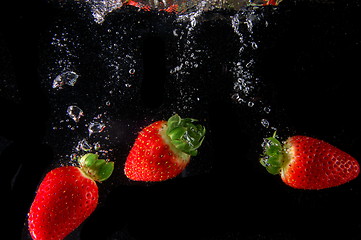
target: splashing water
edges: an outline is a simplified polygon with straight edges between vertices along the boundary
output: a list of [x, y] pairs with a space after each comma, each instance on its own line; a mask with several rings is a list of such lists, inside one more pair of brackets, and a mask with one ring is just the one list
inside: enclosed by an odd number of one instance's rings
[[100, 24], [103, 23], [105, 16], [114, 10], [119, 8], [123, 6], [123, 4], [121, 0], [111, 0], [113, 1], [105, 0], [86, 0], [84, 1], [90, 5], [92, 10], [92, 14], [96, 23]]
[[202, 0], [111, 0], [113, 1], [105, 0], [82, 0], [86, 3], [90, 5], [92, 11], [92, 15], [96, 23], [101, 24], [104, 22], [106, 15], [124, 6], [133, 6], [146, 11], [155, 10], [179, 13], [192, 12], [196, 9], [202, 9], [203, 11], [207, 11], [215, 9], [228, 9], [239, 10], [243, 7], [250, 6], [278, 5], [282, 0], [206, 0], [208, 1]]

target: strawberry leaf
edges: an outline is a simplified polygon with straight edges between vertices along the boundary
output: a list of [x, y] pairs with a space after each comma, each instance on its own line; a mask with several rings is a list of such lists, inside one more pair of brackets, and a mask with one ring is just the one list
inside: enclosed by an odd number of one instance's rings
[[263, 155], [260, 160], [261, 165], [265, 167], [269, 173], [274, 174], [279, 174], [281, 169], [283, 165], [284, 157], [284, 152], [283, 147], [279, 140], [277, 139], [276, 138], [276, 132], [275, 132], [272, 137], [266, 138], [266, 142], [264, 145], [264, 151]]
[[114, 167], [114, 162], [109, 162], [103, 159], [98, 159], [99, 156], [97, 154], [89, 153], [84, 155], [79, 159], [79, 161], [80, 167], [84, 174], [85, 174], [90, 178], [96, 181], [102, 182], [110, 177], [113, 171]]
[[167, 125], [168, 127], [166, 133], [171, 140], [172, 144], [179, 150], [189, 155], [194, 156], [198, 155], [198, 149], [201, 145], [204, 139], [205, 134], [206, 130], [205, 127], [199, 124], [193, 124], [199, 120], [190, 118], [186, 118], [182, 119], [178, 114], [176, 114], [169, 118]]

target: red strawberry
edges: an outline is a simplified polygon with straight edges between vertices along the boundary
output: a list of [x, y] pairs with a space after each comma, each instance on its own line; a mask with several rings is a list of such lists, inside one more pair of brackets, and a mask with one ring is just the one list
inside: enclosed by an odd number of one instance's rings
[[113, 170], [114, 166], [113, 162], [107, 162], [104, 160], [98, 159], [98, 155], [89, 153], [85, 155], [79, 160], [80, 168], [72, 166], [59, 167], [49, 172], [42, 181], [38, 189], [34, 200], [31, 206], [28, 216], [28, 225], [31, 236], [34, 240], [58, 240], [63, 239], [83, 222], [96, 208], [98, 201], [98, 189], [95, 181], [104, 181], [110, 176]]
[[264, 2], [263, 6], [270, 5], [276, 6], [283, 0], [264, 0], [265, 4]]
[[151, 7], [147, 5], [140, 3], [136, 1], [131, 0], [127, 0], [122, 4], [136, 7], [145, 11], [150, 11], [151, 9]]
[[268, 141], [265, 146], [265, 153], [263, 157], [260, 161], [263, 166], [272, 174], [281, 174], [282, 181], [292, 187], [300, 189], [322, 189], [337, 186], [343, 184], [356, 178], [360, 171], [359, 163], [353, 157], [328, 143], [314, 138], [303, 136], [294, 136], [287, 139], [283, 145], [276, 139], [274, 133], [274, 137], [267, 138]]
[[177, 115], [173, 115], [168, 121], [158, 121], [144, 128], [139, 134], [126, 160], [124, 171], [127, 177], [132, 180], [139, 181], [163, 181], [177, 176], [183, 171], [189, 162], [191, 156], [196, 156], [198, 152], [197, 150], [201, 145], [203, 141], [205, 133], [205, 128], [201, 125], [194, 125], [197, 120], [188, 118], [182, 119]]

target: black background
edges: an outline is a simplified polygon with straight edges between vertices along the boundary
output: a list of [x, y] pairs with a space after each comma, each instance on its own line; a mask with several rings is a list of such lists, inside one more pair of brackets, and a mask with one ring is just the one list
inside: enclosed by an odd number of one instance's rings
[[[235, 14], [225, 11], [205, 13], [206, 21], [200, 25], [194, 41], [204, 43], [212, 57], [203, 60], [203, 67], [192, 73], [191, 78], [199, 75], [199, 82], [193, 82], [205, 97], [205, 104], [183, 113], [203, 116], [209, 131], [202, 156], [209, 158], [210, 163], [203, 162], [190, 166], [194, 174], [155, 184], [133, 184], [119, 174], [100, 185], [101, 203], [91, 217], [66, 239], [296, 239], [361, 239], [361, 183], [359, 178], [340, 187], [318, 191], [295, 190], [284, 185], [278, 176], [268, 175], [257, 162], [262, 138], [273, 132], [260, 126], [259, 121], [264, 115], [259, 109], [237, 104], [231, 98], [233, 78], [225, 69], [228, 63], [235, 60], [238, 47], [231, 48], [238, 41], [220, 21], [212, 21], [212, 16]], [[261, 11], [271, 26], [254, 30], [254, 36], [261, 44], [255, 55], [257, 65], [255, 69], [263, 81], [257, 96], [273, 108], [267, 117], [283, 140], [293, 134], [304, 134], [326, 140], [361, 160], [359, 81], [360, 77], [360, 4], [356, 1], [318, 2], [285, 0], [275, 12], [271, 7]], [[52, 96], [42, 82], [52, 53], [45, 48], [49, 30], [59, 18], [64, 18], [63, 24], [68, 24], [70, 20], [79, 21], [85, 47], [79, 61], [94, 64], [88, 57], [99, 50], [92, 48], [90, 37], [92, 28], [90, 17], [73, 5], [62, 7], [44, 2], [19, 1], [4, 4], [0, 32], [0, 106], [1, 114], [0, 137], [0, 159], [2, 168], [3, 198], [5, 202], [2, 207], [6, 223], [2, 234], [10, 239], [30, 239], [26, 229], [26, 216], [37, 186], [46, 172], [56, 165], [60, 145], [68, 146], [61, 139], [71, 139], [74, 135], [50, 138], [52, 122], [56, 118], [59, 96]], [[173, 105], [180, 101], [168, 92], [176, 94], [178, 85], [167, 86], [167, 71], [163, 67], [168, 50], [174, 47], [167, 38], [172, 30], [150, 23], [154, 30], [149, 32], [140, 48], [144, 57], [144, 79], [157, 78], [155, 87], [146, 79], [138, 89], [139, 98], [125, 95], [121, 98], [137, 110], [130, 110], [124, 105], [111, 111], [115, 123], [130, 121], [129, 137], [113, 140], [112, 145], [120, 143], [114, 154], [120, 170], [135, 133], [144, 122], [168, 116], [167, 110], [178, 111]], [[127, 8], [121, 12], [114, 13], [107, 24], [112, 26], [124, 20], [149, 22], [167, 19], [164, 15], [138, 13], [134, 8]], [[96, 65], [89, 74], [107, 71]], [[90, 76], [87, 91], [95, 84]], [[150, 97], [152, 90], [157, 92], [157, 98]], [[161, 53], [156, 56], [151, 46]], [[175, 101], [169, 105], [163, 102], [167, 100]], [[117, 98], [111, 99], [116, 106]], [[127, 114], [123, 121], [121, 114]], [[95, 35], [92, 40], [102, 37]]]

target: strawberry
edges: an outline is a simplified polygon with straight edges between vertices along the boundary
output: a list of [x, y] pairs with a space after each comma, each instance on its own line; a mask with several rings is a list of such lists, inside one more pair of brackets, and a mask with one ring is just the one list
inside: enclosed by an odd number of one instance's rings
[[264, 0], [265, 4], [264, 2], [263, 6], [270, 5], [276, 6], [283, 0]]
[[139, 134], [126, 160], [124, 170], [127, 177], [132, 180], [139, 181], [163, 181], [177, 176], [183, 171], [189, 162], [191, 156], [196, 156], [198, 152], [197, 150], [201, 145], [204, 139], [205, 129], [202, 125], [194, 124], [197, 120], [189, 118], [182, 119], [176, 114], [167, 121], [162, 120], [153, 123], [143, 129]]
[[[125, 5], [137, 7], [138, 8], [145, 11], [151, 11], [151, 6], [141, 3], [137, 1], [131, 0], [126, 0], [123, 4]], [[164, 11], [170, 13], [174, 13], [178, 12], [179, 6], [177, 4], [173, 4], [168, 7], [163, 9], [159, 9], [159, 11]]]
[[68, 166], [60, 167], [48, 172], [39, 186], [34, 200], [30, 208], [28, 216], [28, 226], [31, 237], [35, 240], [58, 240], [63, 239], [83, 222], [96, 208], [98, 201], [98, 188], [95, 181], [105, 181], [111, 174], [114, 167], [114, 163], [98, 159], [98, 155], [89, 153], [81, 157], [79, 160], [80, 167]]
[[123, 4], [125, 5], [132, 6], [136, 7], [145, 11], [150, 11], [151, 9], [151, 7], [147, 5], [140, 3], [136, 1], [130, 0], [126, 0]]
[[164, 9], [160, 9], [160, 11], [164, 11], [170, 13], [177, 13], [179, 9], [179, 6], [177, 4], [173, 4], [168, 7]]
[[360, 171], [359, 163], [353, 157], [328, 143], [324, 141], [305, 136], [294, 136], [287, 139], [283, 145], [276, 139], [274, 133], [273, 137], [267, 138], [264, 154], [260, 161], [263, 166], [272, 174], [280, 174], [284, 183], [294, 188], [301, 189], [323, 189], [341, 185], [356, 178]]

